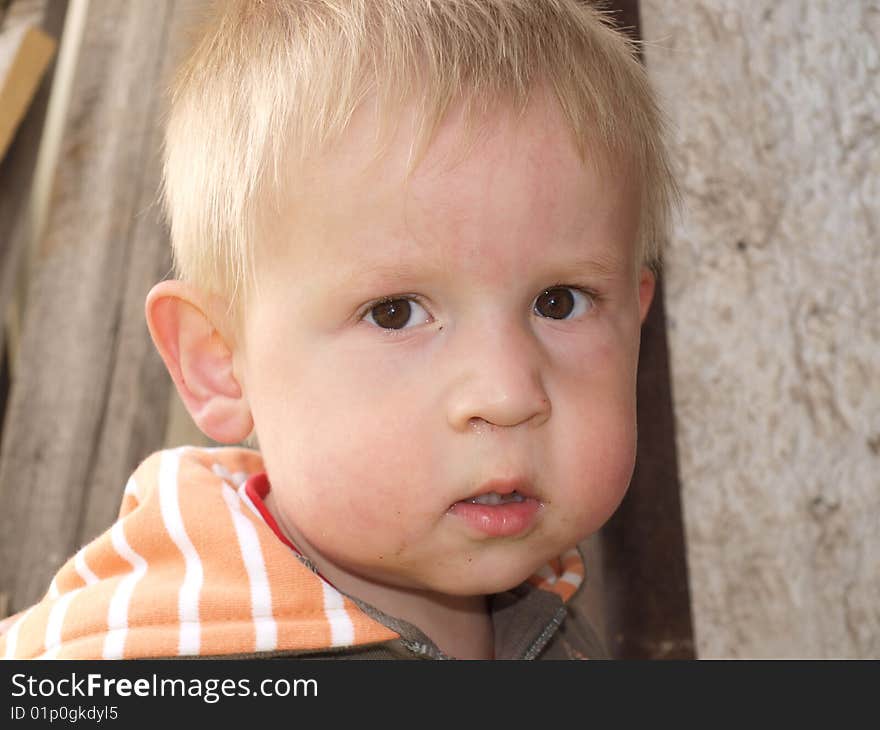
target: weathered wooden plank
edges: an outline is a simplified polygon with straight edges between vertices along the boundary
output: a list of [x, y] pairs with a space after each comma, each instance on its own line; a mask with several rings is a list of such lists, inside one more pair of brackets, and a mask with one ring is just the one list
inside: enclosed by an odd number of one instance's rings
[[[45, 116], [51, 84], [51, 65], [41, 72], [41, 82], [34, 88], [33, 97], [22, 118], [15, 122], [18, 133], [15, 141], [4, 154], [0, 151], [0, 323], [7, 310], [14, 288], [14, 278], [17, 271], [25, 236], [24, 203], [32, 182], [39, 145], [42, 123]], [[11, 63], [19, 48], [25, 29], [40, 27], [48, 38], [57, 39], [60, 35], [66, 3], [47, 0], [16, 0], [6, 11], [0, 31], [0, 36], [10, 42], [7, 48], [7, 65]], [[0, 101], [0, 116], [9, 113], [10, 122], [18, 113], [7, 112]], [[2, 84], [4, 62], [0, 60], [0, 86]], [[33, 74], [27, 74], [32, 80]]]
[[124, 3], [90, 3], [46, 231], [31, 284], [17, 371], [11, 393], [0, 460], [0, 585], [10, 593], [10, 612], [37, 600], [57, 566], [81, 544], [109, 525], [118, 507], [125, 479], [140, 459], [162, 444], [170, 382], [150, 341], [143, 317], [143, 301], [150, 286], [170, 269], [169, 248], [156, 203], [159, 174], [161, 95], [174, 54], [166, 44], [179, 7], [171, 1], [138, 0]]
[[601, 533], [604, 580], [604, 603], [609, 649], [614, 657], [629, 659], [691, 659], [695, 655], [673, 415], [662, 283], [660, 279], [653, 306], [642, 331], [637, 390], [639, 437], [636, 465], [630, 488], [620, 507]]
[[[64, 10], [66, 5], [65, 0], [0, 0], [0, 30], [22, 25], [35, 25], [45, 28], [43, 24], [47, 14], [56, 14], [58, 10]], [[51, 34], [53, 38], [59, 37]]]
[[2, 160], [51, 60], [56, 44], [54, 39], [39, 28], [37, 23], [14, 24], [8, 21], [0, 31], [0, 160]]
[[[45, 70], [16, 136], [5, 156], [0, 159], [0, 323], [11, 300], [21, 257], [28, 237], [28, 228], [25, 216], [25, 202], [33, 180], [42, 129], [49, 101], [54, 58]], [[1, 28], [6, 31], [12, 28], [41, 27], [49, 37], [56, 39], [60, 37], [67, 5], [66, 0], [18, 0], [5, 5]], [[10, 355], [5, 338], [4, 327], [0, 325], [3, 356], [0, 379], [0, 422], [5, 414], [10, 384], [8, 363]], [[0, 580], [0, 617], [8, 615], [11, 600], [8, 581]], [[4, 429], [0, 426], [0, 445]]]

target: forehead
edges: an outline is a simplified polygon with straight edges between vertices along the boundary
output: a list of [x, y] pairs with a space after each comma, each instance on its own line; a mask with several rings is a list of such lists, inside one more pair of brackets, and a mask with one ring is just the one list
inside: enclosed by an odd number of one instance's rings
[[291, 182], [282, 215], [270, 235], [281, 241], [280, 255], [335, 257], [356, 261], [361, 257], [382, 255], [403, 265], [416, 254], [435, 260], [438, 266], [494, 257], [497, 264], [519, 252], [525, 255], [554, 241], [581, 242], [602, 264], [627, 266], [633, 255], [638, 218], [637, 195], [624, 166], [596, 153], [593, 159], [581, 160], [559, 105], [541, 90], [521, 114], [503, 106], [478, 119], [475, 138], [467, 135], [463, 104], [451, 108], [416, 168], [408, 174], [416, 136], [414, 107], [405, 108], [399, 116], [397, 130], [383, 156], [375, 157], [380, 120], [373, 100], [359, 108], [345, 134], [316, 159], [305, 162]]

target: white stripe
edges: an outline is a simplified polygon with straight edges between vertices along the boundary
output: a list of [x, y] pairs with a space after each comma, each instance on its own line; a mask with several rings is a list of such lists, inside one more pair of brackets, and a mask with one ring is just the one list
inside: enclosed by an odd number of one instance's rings
[[84, 556], [85, 546], [77, 551], [74, 560], [74, 565], [78, 574], [88, 586], [89, 585], [99, 582], [98, 578], [89, 567], [86, 562]]
[[255, 505], [254, 505], [247, 492], [244, 483], [238, 488], [237, 492], [241, 500], [261, 522], [266, 523], [262, 515]]
[[18, 634], [21, 626], [31, 613], [36, 607], [36, 605], [30, 608], [16, 621], [12, 625], [5, 635], [6, 643], [6, 649], [4, 655], [4, 659], [14, 659], [17, 645]]
[[123, 494], [126, 495], [130, 495], [138, 499], [139, 499], [137, 484], [135, 480], [133, 475], [131, 475], [126, 483]]
[[[340, 642], [346, 646], [350, 644], [354, 641], [354, 626], [343, 610], [344, 615], [344, 619], [336, 623], [343, 624], [343, 628], [338, 632], [340, 636]], [[238, 489], [238, 495], [241, 500], [260, 522], [267, 524], [265, 519], [251, 499], [243, 483]], [[334, 624], [332, 619], [328, 616], [332, 633]], [[348, 620], [349, 627], [344, 626], [345, 620]], [[325, 606], [327, 598], [325, 593]], [[331, 604], [335, 600], [331, 598]]]
[[243, 515], [237, 492], [224, 483], [222, 493], [230, 513], [238, 540], [241, 554], [248, 574], [251, 596], [251, 607], [256, 633], [255, 651], [266, 651], [275, 649], [277, 645], [277, 627], [272, 613], [271, 592], [264, 559], [255, 526]]
[[55, 660], [60, 651], [60, 645], [56, 645], [51, 649], [36, 657], [36, 659], [43, 660]]
[[148, 565], [145, 559], [130, 547], [126, 539], [122, 522], [116, 522], [111, 529], [111, 537], [114, 548], [119, 555], [131, 565], [132, 569], [116, 586], [108, 608], [107, 620], [108, 632], [105, 637], [102, 653], [104, 659], [122, 659], [128, 627], [128, 609], [134, 589], [141, 578], [145, 575]]
[[102, 655], [103, 659], [123, 659], [124, 648], [128, 630], [127, 628], [109, 629], [105, 635], [102, 651]]
[[60, 593], [57, 583], [57, 575], [52, 580], [49, 588], [47, 594], [47, 598], [50, 600], [54, 600], [59, 597]]
[[46, 652], [61, 646], [63, 622], [67, 612], [69, 605], [73, 599], [82, 589], [81, 587], [66, 593], [57, 600], [52, 606], [47, 623], [44, 640]]
[[344, 606], [344, 597], [335, 588], [325, 581], [321, 580], [323, 588], [324, 610], [331, 629], [331, 646], [348, 646], [354, 644], [354, 626]]
[[249, 474], [245, 472], [239, 472], [231, 473], [226, 467], [219, 463], [214, 463], [212, 466], [212, 471], [219, 476], [231, 486], [236, 488], [240, 486], [249, 478]]
[[179, 655], [197, 655], [200, 649], [199, 600], [204, 575], [201, 561], [185, 529], [178, 499], [178, 475], [180, 456], [186, 447], [164, 451], [161, 455], [159, 478], [160, 508], [164, 524], [169, 535], [183, 555], [185, 562], [185, 575], [179, 591], [178, 608], [180, 624], [178, 650]]
[[582, 577], [580, 574], [566, 571], [559, 579], [560, 581], [564, 581], [576, 587], [580, 585], [582, 581]]

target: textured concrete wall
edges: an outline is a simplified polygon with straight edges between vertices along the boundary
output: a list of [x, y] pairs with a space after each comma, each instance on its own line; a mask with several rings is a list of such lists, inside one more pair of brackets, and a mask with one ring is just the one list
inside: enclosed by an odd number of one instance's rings
[[685, 208], [668, 251], [666, 272], [671, 364], [697, 649], [700, 657], [880, 657], [880, 48], [880, 0], [681, 0], [641, 0], [646, 62], [670, 116], [675, 160], [683, 188]]

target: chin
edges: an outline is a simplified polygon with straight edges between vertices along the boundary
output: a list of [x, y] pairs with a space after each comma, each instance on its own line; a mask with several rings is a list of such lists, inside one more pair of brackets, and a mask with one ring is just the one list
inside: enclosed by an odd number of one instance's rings
[[521, 584], [538, 569], [516, 568], [511, 565], [502, 570], [494, 570], [490, 568], [482, 569], [475, 568], [464, 574], [459, 574], [447, 581], [433, 585], [432, 589], [437, 592], [452, 596], [468, 596], [487, 595], [507, 591]]

